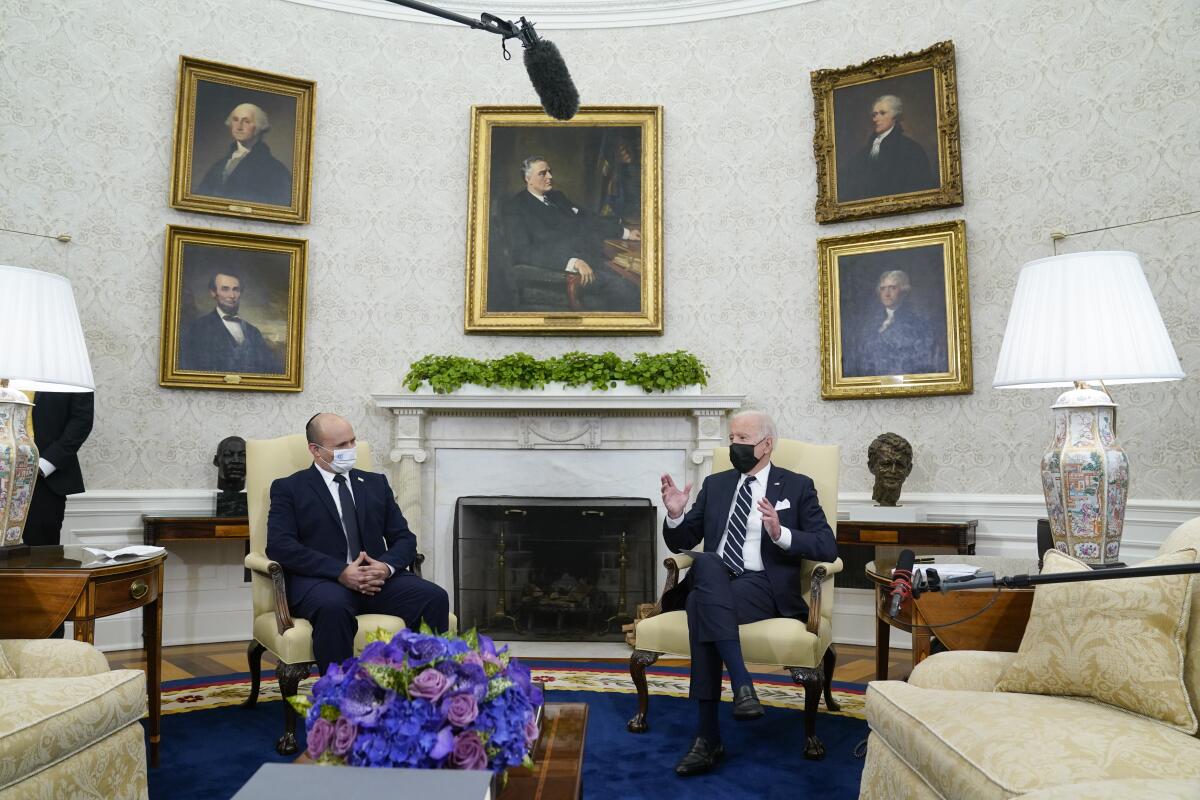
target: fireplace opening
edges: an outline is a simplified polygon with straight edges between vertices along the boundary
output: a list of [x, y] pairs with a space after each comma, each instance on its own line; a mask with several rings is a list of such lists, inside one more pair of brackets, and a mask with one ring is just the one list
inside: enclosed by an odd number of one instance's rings
[[548, 641], [623, 641], [622, 625], [630, 623], [638, 604], [654, 602], [656, 510], [649, 498], [460, 497], [456, 502], [454, 528], [455, 611], [462, 631], [473, 627], [497, 639]]

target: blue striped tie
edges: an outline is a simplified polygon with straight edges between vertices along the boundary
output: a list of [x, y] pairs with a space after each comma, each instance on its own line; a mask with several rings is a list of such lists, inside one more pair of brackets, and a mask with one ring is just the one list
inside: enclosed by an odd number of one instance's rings
[[737, 576], [745, 572], [743, 552], [746, 537], [747, 521], [751, 506], [752, 485], [756, 479], [754, 476], [747, 476], [739, 491], [727, 526], [725, 546], [722, 555], [722, 560], [733, 575]]

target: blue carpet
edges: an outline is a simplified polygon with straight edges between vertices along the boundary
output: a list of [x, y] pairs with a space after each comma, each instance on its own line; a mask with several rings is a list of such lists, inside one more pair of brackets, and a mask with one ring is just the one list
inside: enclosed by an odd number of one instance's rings
[[[636, 710], [636, 695], [608, 692], [548, 691], [548, 702], [585, 702], [590, 706], [583, 783], [584, 798], [657, 799], [679, 793], [689, 798], [793, 798], [811, 795], [827, 800], [857, 797], [863, 762], [851, 754], [856, 744], [868, 735], [864, 720], [821, 713], [818, 719], [818, 734], [826, 745], [826, 760], [814, 763], [803, 759], [803, 719], [800, 711], [769, 707], [761, 720], [738, 723], [731, 720], [728, 703], [722, 706], [721, 724], [727, 757], [712, 774], [685, 779], [676, 777], [672, 767], [690, 746], [695, 724], [695, 704], [677, 697], [651, 696], [650, 732], [638, 736], [625, 731], [625, 722]], [[167, 715], [162, 718], [161, 767], [148, 772], [151, 800], [214, 800], [231, 797], [265, 761], [290, 762], [294, 757], [279, 757], [272, 746], [282, 729], [283, 708], [279, 702], [260, 702], [254, 710], [227, 707]]]

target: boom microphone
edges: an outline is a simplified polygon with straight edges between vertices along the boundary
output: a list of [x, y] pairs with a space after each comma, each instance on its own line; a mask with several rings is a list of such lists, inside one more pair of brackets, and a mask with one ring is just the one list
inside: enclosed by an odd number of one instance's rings
[[[541, 101], [541, 105], [548, 115], [561, 120], [570, 120], [578, 110], [579, 97], [564, 61], [555, 45], [550, 41], [541, 39], [534, 30], [534, 25], [523, 16], [517, 25], [485, 12], [477, 20], [415, 0], [388, 0], [393, 3], [459, 23], [475, 29], [488, 31], [502, 36], [504, 40], [518, 37], [524, 49], [524, 63], [531, 82]], [[505, 49], [505, 59], [510, 58]]]
[[539, 38], [531, 25], [522, 16], [520, 37], [524, 48], [523, 59], [528, 75], [546, 113], [559, 120], [569, 120], [577, 113], [579, 105], [579, 96], [565, 63], [556, 46], [552, 42]]
[[893, 574], [893, 578], [890, 589], [891, 593], [891, 601], [889, 609], [889, 617], [895, 618], [899, 611], [902, 601], [912, 595], [912, 578], [915, 561], [915, 553], [910, 549], [904, 549], [899, 554]]

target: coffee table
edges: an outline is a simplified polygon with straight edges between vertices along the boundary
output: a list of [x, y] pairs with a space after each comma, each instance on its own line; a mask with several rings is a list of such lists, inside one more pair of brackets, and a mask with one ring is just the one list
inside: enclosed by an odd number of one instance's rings
[[[533, 753], [534, 769], [516, 768], [509, 770], [507, 781], [497, 800], [579, 800], [582, 796], [582, 767], [587, 725], [588, 707], [586, 703], [546, 703], [544, 709], [542, 731]], [[314, 763], [305, 754], [294, 763]]]

